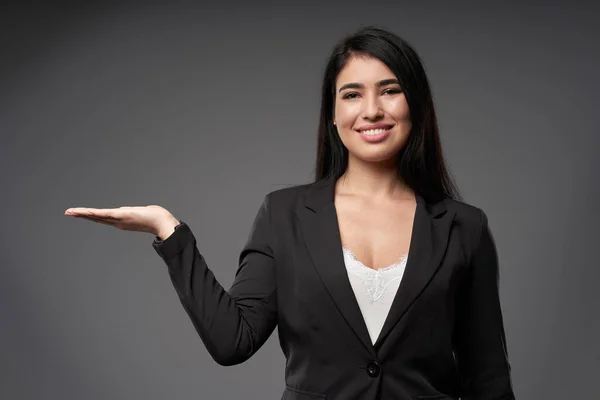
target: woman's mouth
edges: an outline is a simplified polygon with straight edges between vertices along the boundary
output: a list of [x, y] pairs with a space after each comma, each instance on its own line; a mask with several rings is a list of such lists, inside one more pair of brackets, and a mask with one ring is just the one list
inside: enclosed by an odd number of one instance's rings
[[370, 143], [374, 143], [382, 141], [389, 135], [393, 126], [390, 126], [385, 127], [381, 128], [373, 129], [362, 130], [358, 131], [362, 139]]

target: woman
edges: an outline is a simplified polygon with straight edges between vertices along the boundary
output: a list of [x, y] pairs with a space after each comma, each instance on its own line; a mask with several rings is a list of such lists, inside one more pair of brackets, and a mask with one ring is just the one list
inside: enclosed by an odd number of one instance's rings
[[113, 209], [71, 208], [64, 213], [124, 229], [155, 234], [153, 245], [166, 264], [173, 284], [198, 333], [213, 358], [222, 366], [243, 363], [262, 346], [276, 327], [286, 360], [284, 399], [513, 399], [497, 280], [498, 266], [496, 250], [484, 211], [460, 201], [444, 163], [429, 83], [418, 55], [404, 40], [382, 29], [367, 27], [344, 39], [335, 49], [327, 65], [323, 84], [315, 182], [268, 192], [257, 214], [245, 247], [241, 250], [236, 278], [228, 292], [218, 283], [198, 249], [190, 227], [160, 206], [124, 207]]

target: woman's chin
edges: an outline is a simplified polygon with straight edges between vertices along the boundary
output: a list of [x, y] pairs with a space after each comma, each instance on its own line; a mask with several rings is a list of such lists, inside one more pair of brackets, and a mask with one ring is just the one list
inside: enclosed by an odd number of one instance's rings
[[376, 163], [382, 163], [388, 161], [394, 161], [397, 152], [392, 149], [387, 149], [362, 149], [353, 153], [353, 157], [363, 162]]

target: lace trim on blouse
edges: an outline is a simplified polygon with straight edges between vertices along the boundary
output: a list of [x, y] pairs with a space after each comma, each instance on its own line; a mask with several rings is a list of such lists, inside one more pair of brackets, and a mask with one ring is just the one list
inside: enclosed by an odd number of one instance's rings
[[[378, 269], [373, 269], [368, 267], [356, 258], [355, 254], [349, 249], [343, 246], [343, 252], [348, 273], [359, 278], [365, 291], [368, 295], [371, 304], [381, 301], [383, 298], [389, 285], [396, 281], [401, 281], [408, 258], [408, 253], [401, 256], [398, 261], [386, 267]], [[395, 296], [394, 292], [391, 299]]]

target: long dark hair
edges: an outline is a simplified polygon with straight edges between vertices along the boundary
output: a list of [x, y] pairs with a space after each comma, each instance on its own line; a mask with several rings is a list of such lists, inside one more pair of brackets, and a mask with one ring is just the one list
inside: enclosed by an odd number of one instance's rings
[[326, 66], [322, 88], [322, 96], [318, 132], [317, 160], [314, 175], [315, 181], [332, 178], [337, 179], [345, 172], [348, 162], [348, 152], [338, 135], [333, 122], [336, 77], [351, 57], [358, 55], [374, 57], [383, 62], [395, 75], [404, 91], [410, 111], [412, 127], [407, 143], [397, 156], [397, 166], [398, 174], [410, 188], [430, 202], [435, 202], [447, 197], [459, 200], [461, 196], [444, 162], [437, 121], [429, 82], [420, 58], [414, 49], [403, 39], [384, 29], [373, 26], [367, 26], [346, 37], [336, 45]]

